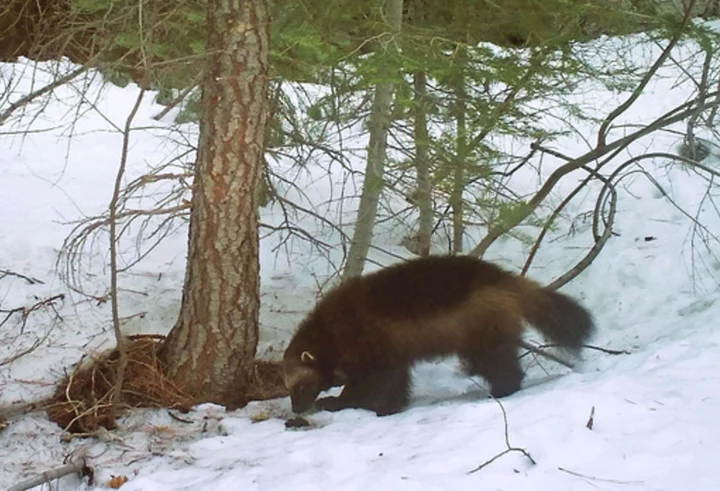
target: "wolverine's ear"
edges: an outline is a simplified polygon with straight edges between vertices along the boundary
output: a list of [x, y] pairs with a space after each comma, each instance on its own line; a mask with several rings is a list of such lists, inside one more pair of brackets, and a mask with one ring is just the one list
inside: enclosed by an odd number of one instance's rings
[[303, 351], [300, 358], [303, 363], [310, 363], [315, 361], [315, 356], [313, 355], [308, 351]]

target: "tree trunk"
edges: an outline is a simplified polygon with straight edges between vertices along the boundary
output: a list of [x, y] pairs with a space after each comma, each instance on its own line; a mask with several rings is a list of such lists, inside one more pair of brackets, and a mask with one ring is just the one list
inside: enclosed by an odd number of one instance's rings
[[461, 73], [454, 91], [455, 98], [456, 140], [456, 148], [455, 163], [453, 171], [453, 185], [450, 198], [450, 203], [452, 210], [453, 236], [452, 245], [452, 254], [461, 254], [463, 247], [464, 223], [463, 216], [464, 212], [463, 201], [463, 195], [465, 183], [465, 169], [468, 150], [466, 115], [466, 101], [467, 97], [465, 85], [465, 70], [467, 63], [467, 58], [464, 47], [458, 47], [458, 62]]
[[259, 308], [259, 274], [257, 202], [263, 162], [263, 153], [268, 113], [268, 64], [270, 19], [267, 0], [208, 0], [208, 60], [203, 85], [200, 139], [193, 189], [187, 266], [180, 316], [161, 349], [160, 355], [166, 364], [167, 374], [191, 395], [200, 400], [232, 405], [242, 399], [257, 347]]
[[[347, 262], [343, 274], [344, 279], [361, 275], [372, 239], [378, 204], [383, 187], [384, 171], [386, 156], [388, 131], [391, 119], [392, 103], [395, 85], [392, 81], [376, 83], [374, 100], [368, 124], [370, 131], [365, 174], [356, 223], [348, 254]], [[386, 0], [385, 10], [386, 20], [392, 36], [397, 35], [400, 31], [402, 24], [403, 0]], [[386, 48], [390, 51], [396, 52], [398, 48], [395, 40], [391, 38]]]
[[431, 235], [433, 226], [432, 194], [432, 184], [430, 172], [428, 154], [429, 138], [427, 124], [427, 98], [426, 75], [424, 71], [419, 71], [414, 74], [415, 111], [414, 124], [415, 154], [415, 162], [417, 177], [417, 191], [416, 196], [419, 215], [417, 238], [417, 253], [421, 256], [428, 256], [430, 252]]

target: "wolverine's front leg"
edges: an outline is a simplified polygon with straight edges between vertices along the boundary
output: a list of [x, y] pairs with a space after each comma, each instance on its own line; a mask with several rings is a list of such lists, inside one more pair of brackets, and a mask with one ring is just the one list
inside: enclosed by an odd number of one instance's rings
[[397, 367], [388, 369], [374, 369], [357, 378], [348, 379], [341, 394], [336, 397], [325, 397], [316, 401], [316, 407], [330, 411], [336, 411], [346, 408], [361, 408], [375, 411], [378, 416], [389, 415], [401, 411], [407, 406], [409, 399], [409, 367]]

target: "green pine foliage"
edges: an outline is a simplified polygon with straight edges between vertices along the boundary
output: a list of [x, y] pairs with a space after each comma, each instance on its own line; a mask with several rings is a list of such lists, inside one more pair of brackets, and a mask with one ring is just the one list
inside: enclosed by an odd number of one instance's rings
[[[370, 91], [379, 82], [390, 81], [396, 84], [392, 131], [406, 147], [402, 156], [393, 151], [387, 168], [386, 187], [398, 186], [408, 196], [414, 187], [411, 129], [416, 102], [411, 75], [422, 70], [428, 79], [427, 117], [431, 135], [429, 147], [432, 180], [437, 201], [444, 207], [457, 183], [456, 166], [462, 166], [462, 184], [470, 213], [488, 223], [508, 223], [528, 209], [523, 202], [501, 191], [505, 172], [522, 161], [526, 153], [498, 146], [498, 135], [508, 135], [520, 142], [548, 142], [562, 134], [561, 129], [544, 127], [541, 99], [555, 105], [585, 77], [602, 82], [612, 91], [633, 87], [640, 75], [639, 67], [628, 66], [617, 53], [608, 53], [603, 67], [590, 64], [583, 41], [604, 34], [620, 34], [653, 28], [654, 35], [665, 38], [677, 24], [677, 19], [655, 11], [656, 2], [647, 0], [487, 0], [406, 1], [407, 9], [402, 31], [395, 38], [388, 35], [379, 0], [360, 2], [356, 0], [272, 0], [270, 69], [274, 84], [313, 84], [327, 89], [300, 109], [289, 99], [280, 97], [273, 113], [267, 141], [271, 149], [321, 143], [329, 125], [345, 126], [364, 119], [369, 111]], [[150, 88], [158, 90], [157, 102], [168, 104], [181, 89], [198, 84], [198, 74], [204, 70], [206, 2], [198, 0], [71, 0], [73, 12], [102, 54], [100, 68], [108, 82], [121, 86], [145, 78]], [[200, 89], [194, 89], [183, 103], [175, 121], [180, 124], [199, 121]], [[456, 122], [460, 105], [465, 117], [463, 156], [459, 157]], [[698, 29], [696, 34], [708, 51], [717, 49], [717, 36]], [[579, 104], [566, 106], [570, 119], [593, 119]], [[400, 50], [387, 49], [388, 43], [396, 43]], [[532, 224], [545, 225], [538, 217]]]

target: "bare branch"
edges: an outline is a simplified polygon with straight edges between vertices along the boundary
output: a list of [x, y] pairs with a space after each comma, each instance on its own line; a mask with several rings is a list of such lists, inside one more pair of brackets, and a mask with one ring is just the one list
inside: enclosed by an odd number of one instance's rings
[[124, 380], [124, 375], [128, 359], [126, 343], [121, 331], [119, 314], [117, 281], [118, 277], [117, 254], [117, 208], [123, 178], [127, 162], [130, 133], [133, 119], [137, 113], [145, 93], [145, 87], [142, 86], [134, 104], [126, 120], [124, 127], [121, 160], [117, 173], [112, 198], [109, 205], [110, 266], [110, 292], [113, 326], [119, 357], [117, 372], [116, 385], [110, 409], [110, 421], [114, 423], [121, 400], [122, 387]]
[[597, 159], [625, 148], [635, 141], [656, 131], [683, 120], [693, 114], [698, 110], [704, 110], [720, 105], [720, 99], [706, 100], [718, 96], [718, 91], [703, 96], [703, 103], [698, 102], [700, 97], [695, 98], [671, 110], [659, 117], [649, 124], [629, 134], [601, 147], [597, 146], [581, 156], [557, 168], [548, 178], [523, 209], [522, 213], [518, 213], [505, 222], [497, 224], [489, 229], [485, 237], [468, 254], [472, 256], [481, 257], [498, 238], [518, 225], [535, 211], [549, 194], [562, 177], [579, 168]]
[[481, 470], [508, 453], [515, 452], [520, 452], [530, 461], [532, 465], [536, 465], [536, 461], [532, 457], [525, 449], [511, 446], [509, 439], [509, 431], [506, 411], [502, 403], [498, 399], [493, 397], [493, 399], [499, 406], [502, 412], [504, 427], [504, 435], [505, 443], [507, 448], [502, 452], [496, 455], [487, 461], [481, 464], [475, 468], [467, 472], [467, 474], [472, 474]]
[[44, 336], [36, 338], [36, 339], [31, 346], [16, 353], [7, 358], [0, 360], [0, 367], [8, 365], [21, 358], [33, 352], [47, 340], [52, 330], [49, 330], [45, 332]]
[[694, 7], [696, 0], [690, 0], [685, 7], [686, 9], [680, 25], [677, 31], [661, 54], [640, 81], [628, 99], [615, 109], [605, 118], [598, 131], [597, 149], [605, 146], [608, 131], [610, 126], [614, 120], [631, 107], [634, 102], [639, 98], [647, 85], [670, 55], [672, 50], [679, 41], [691, 21]]
[[71, 474], [87, 474], [91, 472], [87, 466], [86, 461], [86, 456], [84, 451], [80, 451], [72, 455], [67, 464], [44, 472], [10, 487], [7, 491], [25, 491], [46, 484], [51, 485], [52, 481]]
[[566, 469], [562, 467], [558, 467], [558, 470], [574, 476], [593, 481], [617, 484], [635, 485], [639, 485], [643, 484], [643, 481], [617, 480], [613, 479], [600, 478], [586, 475], [582, 474]]
[[556, 362], [568, 368], [573, 369], [575, 365], [551, 353], [545, 351], [540, 347], [535, 346], [530, 343], [523, 340], [518, 341], [519, 346], [529, 351], [530, 352]]
[[26, 281], [31, 285], [38, 284], [44, 284], [44, 282], [38, 279], [34, 278], [18, 273], [8, 270], [0, 270], [0, 280], [7, 276], [12, 276], [24, 279]]
[[21, 313], [22, 323], [20, 328], [20, 332], [23, 332], [28, 318], [31, 313], [44, 307], [50, 307], [54, 309], [54, 302], [58, 300], [64, 300], [64, 294], [58, 294], [48, 298], [42, 299], [29, 307], [22, 306], [11, 309], [0, 309], [0, 313], [7, 315], [0, 323], [0, 327], [2, 327], [14, 313]]
[[560, 214], [562, 211], [583, 188], [589, 183], [592, 178], [592, 175], [588, 175], [572, 192], [568, 194], [564, 200], [557, 206], [546, 222], [532, 247], [520, 272], [521, 275], [526, 275], [534, 258], [538, 251], [545, 236], [549, 230], [551, 225]]
[[83, 65], [61, 77], [58, 78], [47, 85], [24, 96], [18, 100], [10, 104], [8, 108], [3, 111], [0, 115], [0, 125], [4, 124], [14, 111], [26, 105], [57, 88], [71, 81], [75, 78], [89, 69], [89, 65]]
[[[609, 179], [603, 179], [604, 185], [604, 189], [610, 189], [610, 207], [607, 220], [603, 234], [598, 239], [590, 250], [576, 266], [547, 285], [546, 288], [554, 290], [558, 289], [576, 277], [589, 266], [598, 255], [612, 234], [612, 227], [615, 215], [617, 202], [617, 194]], [[599, 210], [603, 208], [605, 195], [601, 191], [596, 202], [594, 217], [599, 216]]]
[[[594, 345], [587, 344], [583, 344], [579, 346], [586, 349], [598, 351], [611, 355], [628, 355], [632, 353], [627, 350], [617, 350], [605, 348]], [[537, 349], [541, 349], [551, 347], [560, 347], [560, 345], [551, 343], [549, 344], [544, 344], [537, 347]]]
[[197, 87], [201, 80], [204, 72], [200, 71], [193, 82], [186, 87], [183, 91], [161, 111], [153, 117], [153, 119], [159, 121], [173, 109], [178, 105], [189, 95], [191, 91]]

